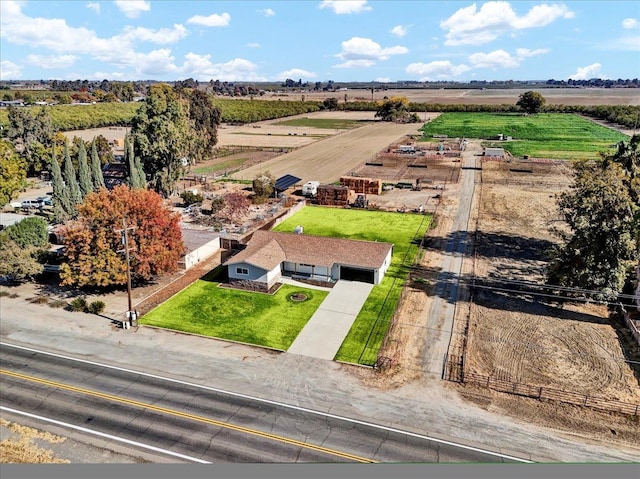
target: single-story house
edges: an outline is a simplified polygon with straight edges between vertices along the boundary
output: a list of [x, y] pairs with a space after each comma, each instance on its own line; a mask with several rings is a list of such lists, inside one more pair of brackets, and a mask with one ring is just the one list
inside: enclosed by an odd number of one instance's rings
[[198, 230], [182, 228], [182, 236], [186, 251], [185, 255], [180, 259], [180, 266], [185, 269], [189, 269], [201, 261], [208, 259], [220, 250], [220, 234], [205, 230]]
[[314, 236], [303, 234], [287, 233], [259, 230], [253, 234], [246, 248], [223, 264], [227, 267], [230, 284], [249, 284], [255, 289], [268, 290], [278, 282], [283, 274], [330, 282], [342, 279], [378, 284], [382, 281], [391, 261], [393, 245], [389, 243]]

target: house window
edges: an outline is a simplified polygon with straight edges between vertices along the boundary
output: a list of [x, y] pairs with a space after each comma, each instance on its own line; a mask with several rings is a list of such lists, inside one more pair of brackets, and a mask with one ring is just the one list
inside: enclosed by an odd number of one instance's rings
[[237, 267], [236, 269], [236, 273], [240, 275], [247, 275], [249, 274], [249, 270], [247, 268]]

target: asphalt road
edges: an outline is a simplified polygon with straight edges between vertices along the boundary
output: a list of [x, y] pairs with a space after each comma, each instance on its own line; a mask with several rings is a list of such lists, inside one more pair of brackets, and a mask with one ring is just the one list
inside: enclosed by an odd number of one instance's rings
[[282, 404], [149, 375], [140, 374], [117, 367], [112, 367], [11, 347], [5, 344], [0, 349], [2, 392], [0, 406], [38, 415], [126, 440], [151, 446], [172, 454], [180, 462], [304, 463], [350, 462], [421, 463], [475, 462], [513, 462], [513, 458], [468, 447], [453, 445], [415, 434]]

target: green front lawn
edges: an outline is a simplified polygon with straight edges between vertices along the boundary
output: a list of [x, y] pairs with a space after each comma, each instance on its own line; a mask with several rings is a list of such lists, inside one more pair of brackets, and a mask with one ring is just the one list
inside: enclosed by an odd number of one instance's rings
[[502, 134], [513, 137], [513, 141], [499, 143], [495, 145], [502, 147], [518, 157], [526, 155], [533, 157], [574, 160], [585, 159], [597, 159], [599, 152], [608, 150], [619, 141], [629, 141], [626, 135], [600, 125], [574, 114], [546, 113], [525, 116], [517, 113], [445, 113], [423, 126], [424, 140], [433, 141], [432, 134], [445, 134], [452, 138], [490, 138]]
[[[273, 295], [250, 292], [218, 287], [219, 283], [205, 279], [200, 279], [141, 318], [139, 323], [148, 325], [263, 346], [286, 351], [327, 295], [328, 292], [284, 285]], [[304, 293], [309, 298], [302, 302], [294, 302], [289, 297], [295, 293]]]
[[427, 215], [404, 214], [400, 213], [314, 207], [308, 206], [276, 227], [275, 231], [292, 232], [297, 225], [302, 225], [305, 234], [394, 243], [392, 263], [381, 284], [374, 287], [335, 358], [341, 361], [371, 365], [375, 363], [379, 349], [384, 338], [398, 301], [411, 264], [418, 250], [418, 246], [413, 239], [421, 240], [430, 223], [431, 217]]

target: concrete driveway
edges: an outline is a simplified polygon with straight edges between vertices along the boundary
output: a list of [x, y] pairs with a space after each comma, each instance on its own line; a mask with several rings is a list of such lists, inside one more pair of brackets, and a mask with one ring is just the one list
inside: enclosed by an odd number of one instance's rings
[[343, 280], [339, 280], [335, 285], [294, 341], [287, 352], [322, 359], [333, 360], [372, 289], [372, 284]]

